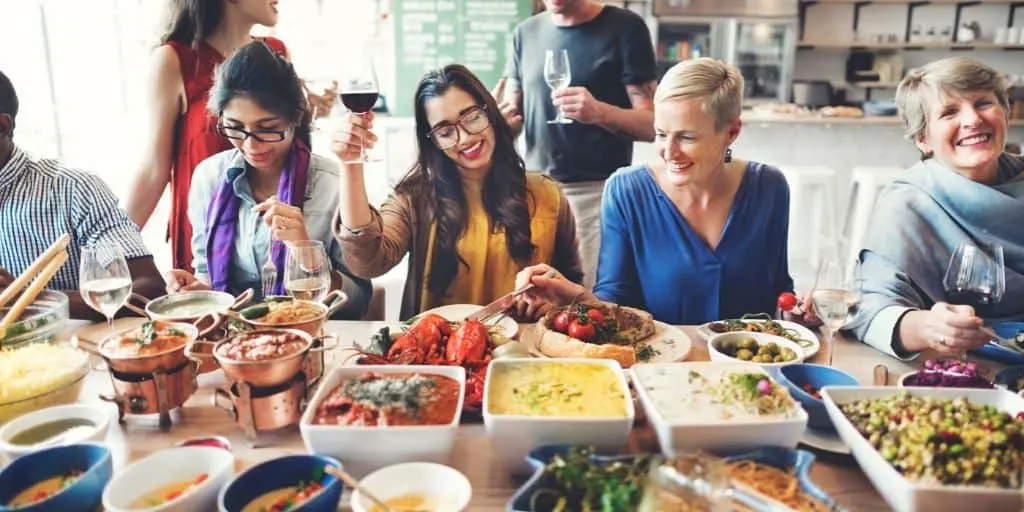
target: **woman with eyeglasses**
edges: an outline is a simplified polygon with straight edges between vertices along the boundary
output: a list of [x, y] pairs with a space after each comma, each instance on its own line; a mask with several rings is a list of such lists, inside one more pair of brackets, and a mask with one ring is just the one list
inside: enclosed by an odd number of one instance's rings
[[[523, 267], [546, 262], [574, 282], [583, 281], [573, 217], [566, 199], [555, 181], [537, 173], [528, 173], [515, 148], [514, 137], [490, 93], [468, 69], [460, 65], [451, 65], [424, 75], [415, 92], [415, 117], [418, 160], [379, 209], [370, 206], [365, 189], [362, 163], [345, 163], [340, 183], [339, 218], [335, 228], [347, 266], [357, 275], [370, 278], [384, 274], [409, 254], [409, 265], [400, 316], [404, 319], [429, 309], [448, 304], [486, 304], [513, 290], [516, 275]], [[356, 160], [364, 143], [371, 148], [377, 138], [373, 132], [373, 113], [361, 115], [350, 114], [334, 136], [332, 148], [344, 163]], [[521, 319], [535, 319], [545, 310], [522, 304], [517, 313]]]
[[283, 295], [283, 279], [286, 248], [282, 242], [317, 240], [322, 242], [332, 262], [332, 289], [341, 289], [350, 299], [334, 318], [360, 318], [365, 313], [371, 293], [370, 281], [352, 276], [344, 266], [339, 245], [332, 235], [331, 224], [337, 205], [338, 168], [330, 159], [312, 154], [309, 149], [311, 117], [301, 84], [291, 64], [259, 40], [240, 49], [219, 68], [207, 107], [218, 120], [217, 129], [234, 147], [200, 162], [194, 174], [189, 199], [189, 218], [193, 227], [192, 247], [196, 274], [177, 269], [167, 273], [168, 292], [212, 289], [237, 294], [249, 288], [262, 293], [261, 268], [269, 259], [275, 263], [278, 274], [273, 293]]

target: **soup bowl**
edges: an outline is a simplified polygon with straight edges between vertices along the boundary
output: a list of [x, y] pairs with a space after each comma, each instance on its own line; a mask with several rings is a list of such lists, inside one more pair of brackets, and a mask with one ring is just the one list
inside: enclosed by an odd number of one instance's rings
[[269, 460], [250, 468], [239, 475], [222, 489], [218, 497], [218, 510], [222, 512], [246, 512], [263, 510], [258, 505], [270, 506], [256, 501], [270, 498], [269, 493], [295, 487], [303, 483], [318, 481], [322, 488], [297, 507], [288, 509], [293, 512], [333, 512], [337, 510], [343, 488], [342, 482], [335, 477], [324, 472], [325, 465], [341, 468], [341, 463], [330, 457], [319, 455], [292, 455]]
[[[111, 479], [113, 465], [110, 450], [100, 444], [84, 443], [48, 448], [28, 454], [17, 459], [0, 472], [0, 512], [52, 512], [75, 510], [95, 510], [100, 503], [104, 488]], [[60, 478], [79, 471], [83, 473], [73, 483], [45, 499], [24, 507], [10, 507], [11, 502], [24, 492], [36, 485], [54, 478]]]
[[118, 353], [117, 344], [128, 334], [117, 334], [104, 339], [99, 345], [98, 349], [100, 354], [112, 370], [120, 373], [138, 375], [144, 375], [153, 373], [159, 368], [169, 371], [178, 368], [189, 360], [185, 352], [186, 346], [195, 341], [199, 335], [198, 328], [189, 323], [177, 322], [151, 321], [143, 324], [138, 330], [144, 333], [147, 325], [156, 325], [182, 333], [183, 342], [158, 352], [142, 355], [130, 355]]
[[[472, 487], [467, 477], [457, 470], [442, 464], [422, 462], [413, 462], [393, 465], [379, 469], [368, 475], [359, 482], [361, 487], [387, 503], [398, 498], [414, 496], [428, 500], [431, 506], [419, 505], [420, 508], [449, 512], [457, 512], [467, 510], [472, 496]], [[368, 512], [374, 509], [374, 503], [360, 491], [356, 489], [351, 498], [351, 507], [354, 512]], [[415, 504], [400, 510], [416, 508]], [[397, 509], [396, 505], [388, 504]]]
[[[152, 320], [191, 323], [200, 329], [199, 337], [206, 337], [222, 325], [227, 318], [230, 311], [234, 311], [249, 303], [255, 294], [252, 288], [246, 290], [237, 297], [225, 292], [210, 290], [191, 291], [166, 295], [150, 300], [137, 294], [132, 293], [127, 307], [139, 314]], [[140, 308], [131, 302], [136, 301], [144, 305]]]
[[[197, 341], [189, 345], [186, 351], [188, 357], [203, 360], [212, 358], [230, 380], [243, 381], [255, 386], [270, 387], [285, 383], [292, 379], [298, 372], [303, 370], [310, 352], [321, 352], [334, 347], [323, 344], [314, 347], [314, 339], [308, 332], [295, 329], [266, 329], [239, 332], [228, 338], [217, 342]], [[298, 348], [283, 355], [266, 359], [252, 359], [232, 358], [225, 351], [232, 345], [240, 342], [247, 338], [264, 336], [285, 335], [301, 341]]]
[[186, 512], [212, 509], [216, 506], [217, 496], [222, 487], [229, 481], [234, 471], [234, 456], [229, 452], [220, 448], [205, 446], [185, 446], [160, 451], [134, 463], [123, 470], [112, 480], [103, 493], [103, 505], [107, 512], [145, 511], [150, 512]]
[[[22, 416], [0, 427], [0, 454], [11, 460], [48, 447], [87, 442], [101, 442], [106, 438], [111, 422], [111, 411], [106, 407], [99, 404], [69, 404], [46, 408]], [[33, 431], [42, 438], [32, 439], [24, 437], [32, 435]], [[63, 430], [57, 426], [62, 423], [66, 426]]]

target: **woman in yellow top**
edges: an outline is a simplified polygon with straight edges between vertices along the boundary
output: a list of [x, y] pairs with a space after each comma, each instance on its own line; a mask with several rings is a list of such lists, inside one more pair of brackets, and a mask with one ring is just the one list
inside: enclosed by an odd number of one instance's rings
[[[357, 276], [371, 279], [388, 271], [411, 253], [400, 316], [402, 320], [428, 309], [449, 304], [486, 304], [513, 290], [517, 273], [525, 267], [546, 262], [572, 281], [583, 282], [573, 217], [569, 204], [555, 181], [538, 173], [528, 173], [515, 148], [514, 136], [491, 94], [469, 70], [460, 65], [450, 65], [424, 75], [415, 92], [415, 114], [418, 160], [378, 211], [369, 205], [365, 189], [362, 163], [344, 163], [340, 181], [340, 196], [335, 234], [341, 245], [346, 266]], [[343, 163], [356, 160], [364, 143], [371, 148], [377, 138], [373, 133], [373, 113], [349, 115], [334, 135], [332, 148]], [[522, 304], [518, 312], [521, 319], [534, 319], [543, 312]]]

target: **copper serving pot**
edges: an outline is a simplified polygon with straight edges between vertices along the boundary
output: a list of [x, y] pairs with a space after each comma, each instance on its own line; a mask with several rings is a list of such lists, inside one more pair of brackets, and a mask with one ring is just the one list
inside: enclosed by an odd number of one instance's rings
[[124, 337], [121, 333], [106, 338], [98, 345], [98, 352], [112, 370], [119, 373], [141, 375], [152, 374], [159, 368], [169, 371], [183, 365], [189, 359], [196, 360], [186, 355], [186, 347], [195, 342], [199, 335], [198, 328], [192, 324], [180, 322], [163, 322], [170, 327], [184, 332], [187, 340], [182, 345], [154, 354], [127, 356], [116, 354], [116, 344]]
[[[191, 323], [200, 329], [199, 338], [208, 336], [221, 326], [230, 314], [229, 311], [234, 311], [250, 302], [255, 293], [251, 288], [246, 290], [236, 297], [226, 292], [207, 290], [186, 292], [167, 295], [150, 300], [138, 294], [132, 293], [126, 307], [142, 316], [155, 320]], [[139, 302], [142, 306], [135, 305], [133, 301]]]
[[270, 323], [246, 318], [244, 314], [247, 310], [261, 306], [258, 304], [244, 310], [236, 317], [254, 329], [293, 329], [303, 331], [313, 336], [319, 336], [327, 319], [348, 302], [348, 296], [340, 290], [333, 290], [324, 297], [322, 302], [310, 301], [297, 299], [287, 296], [268, 297], [268, 302], [281, 301], [306, 302], [319, 310], [319, 314], [314, 318], [295, 322], [283, 323]]
[[[320, 352], [333, 348], [322, 345], [314, 348], [314, 337], [307, 332], [296, 329], [272, 328], [241, 332], [218, 342], [194, 341], [184, 350], [187, 357], [194, 359], [208, 359], [212, 357], [230, 380], [242, 381], [256, 387], [267, 387], [279, 385], [289, 381], [304, 368], [309, 352]], [[299, 337], [305, 341], [304, 346], [295, 352], [278, 358], [258, 361], [237, 360], [224, 357], [220, 353], [220, 347], [233, 341], [240, 336], [250, 336], [262, 334], [281, 334], [284, 333], [291, 334]], [[201, 347], [213, 345], [209, 352]]]

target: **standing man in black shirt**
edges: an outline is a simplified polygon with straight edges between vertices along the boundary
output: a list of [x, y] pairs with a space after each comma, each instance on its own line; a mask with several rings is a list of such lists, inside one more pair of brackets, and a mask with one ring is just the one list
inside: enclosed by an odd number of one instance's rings
[[[600, 241], [601, 196], [605, 179], [617, 169], [632, 164], [633, 144], [635, 140], [654, 141], [652, 100], [657, 81], [654, 52], [649, 31], [641, 16], [622, 8], [604, 5], [593, 0], [544, 0], [546, 10], [517, 25], [503, 79], [494, 91], [504, 115], [517, 133], [525, 128], [527, 170], [544, 172], [560, 181], [574, 210], [587, 289], [594, 287]], [[571, 71], [571, 85], [564, 89], [553, 92], [544, 79], [545, 51], [567, 49]], [[559, 111], [575, 122], [569, 124], [549, 124]]]

